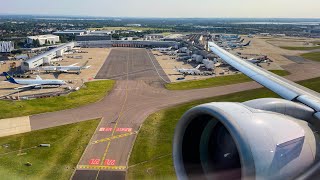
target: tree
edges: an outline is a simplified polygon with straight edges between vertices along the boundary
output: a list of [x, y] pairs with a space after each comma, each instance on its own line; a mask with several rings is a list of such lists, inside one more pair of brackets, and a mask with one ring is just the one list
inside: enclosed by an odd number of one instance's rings
[[35, 38], [34, 40], [33, 38], [32, 43], [33, 47], [36, 47], [37, 45]]
[[36, 46], [39, 47], [41, 46], [39, 39], [36, 39]]
[[66, 37], [62, 35], [61, 37], [60, 35], [60, 39], [61, 43], [66, 43], [67, 42]]

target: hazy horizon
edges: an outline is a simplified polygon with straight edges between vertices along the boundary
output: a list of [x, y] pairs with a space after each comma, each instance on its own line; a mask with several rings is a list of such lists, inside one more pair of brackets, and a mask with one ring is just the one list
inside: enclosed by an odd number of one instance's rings
[[258, 2], [255, 0], [201, 0], [197, 1], [187, 0], [174, 0], [176, 1], [162, 0], [161, 2], [153, 0], [138, 0], [134, 1], [126, 0], [120, 0], [113, 2], [110, 0], [103, 1], [95, 0], [88, 1], [80, 0], [69, 0], [67, 1], [57, 0], [53, 2], [48, 0], [10, 0], [12, 1], [7, 1], [0, 6], [1, 15], [27, 15], [50, 16], [78, 16], [101, 17], [156, 18], [313, 18], [320, 18], [320, 14], [318, 13], [318, 9], [320, 6], [320, 1], [310, 0], [301, 1], [299, 0], [269, 0], [268, 3], [262, 2]]

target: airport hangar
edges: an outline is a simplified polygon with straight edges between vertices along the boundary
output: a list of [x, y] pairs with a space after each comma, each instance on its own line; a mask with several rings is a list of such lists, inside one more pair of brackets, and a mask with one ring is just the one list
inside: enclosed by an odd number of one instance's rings
[[99, 41], [83, 41], [71, 42], [57, 47], [44, 53], [38, 55], [29, 59], [21, 64], [21, 70], [24, 71], [28, 71], [39, 66], [40, 66], [45, 63], [50, 63], [50, 60], [56, 57], [60, 57], [62, 56], [64, 52], [72, 50], [75, 46], [79, 46], [85, 48], [98, 48], [119, 47], [124, 47], [143, 48], [164, 47], [175, 47], [179, 46], [179, 43], [175, 41], [136, 41], [114, 40], [101, 40]]

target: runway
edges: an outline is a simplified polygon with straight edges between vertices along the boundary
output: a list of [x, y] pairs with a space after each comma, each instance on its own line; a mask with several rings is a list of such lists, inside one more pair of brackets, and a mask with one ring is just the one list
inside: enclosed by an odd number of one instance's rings
[[[136, 114], [134, 106], [138, 103], [148, 101], [143, 95], [142, 90], [147, 88], [142, 86], [148, 86], [161, 89], [166, 81], [170, 81], [157, 62], [152, 57], [146, 49], [114, 49], [111, 53], [98, 73], [95, 79], [114, 79], [118, 81], [114, 90], [109, 96], [105, 102], [110, 104], [104, 107], [108, 112], [102, 115], [103, 118], [91, 141], [77, 166], [77, 170], [72, 178], [77, 179], [89, 179], [93, 178], [100, 179], [125, 179], [125, 175], [129, 156], [131, 150], [137, 133], [141, 124], [140, 117], [136, 117]], [[108, 111], [109, 108], [113, 110]]]
[[[103, 100], [93, 104], [79, 108], [31, 116], [30, 121], [32, 130], [42, 129], [86, 120], [96, 118], [103, 118], [92, 138], [78, 164], [72, 179], [125, 179], [130, 153], [137, 133], [144, 120], [152, 113], [163, 108], [190, 101], [205, 98], [233, 93], [262, 87], [254, 82], [250, 82], [219, 87], [193, 90], [179, 91], [169, 91], [163, 88], [163, 84], [169, 80], [155, 59], [151, 52], [145, 49], [138, 49], [121, 48], [112, 50], [96, 77], [98, 79], [113, 79], [117, 80], [115, 87]], [[284, 67], [287, 70], [294, 73], [285, 78], [296, 81], [318, 77], [320, 76], [320, 64], [299, 64], [299, 68], [295, 64]]]
[[152, 54], [145, 49], [113, 49], [107, 59], [100, 70], [97, 74], [96, 79], [104, 79], [125, 80], [129, 80], [142, 81], [151, 86], [158, 87], [162, 87], [163, 83], [169, 82], [169, 79], [157, 61]]

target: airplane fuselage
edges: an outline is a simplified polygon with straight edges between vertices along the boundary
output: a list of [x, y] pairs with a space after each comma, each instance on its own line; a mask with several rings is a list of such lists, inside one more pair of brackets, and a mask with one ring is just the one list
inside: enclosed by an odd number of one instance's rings
[[34, 84], [41, 85], [64, 85], [66, 84], [63, 80], [59, 80], [49, 79], [45, 80], [29, 79], [15, 79], [16, 84], [25, 85], [30, 85]]
[[40, 68], [45, 71], [80, 71], [81, 69], [81, 67], [79, 66], [49, 66], [45, 67]]

